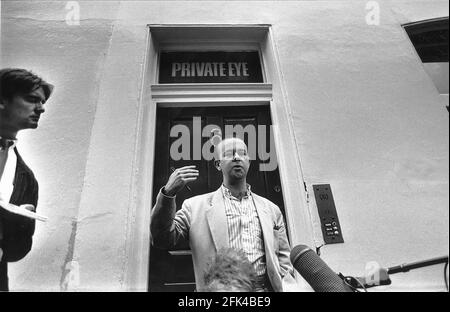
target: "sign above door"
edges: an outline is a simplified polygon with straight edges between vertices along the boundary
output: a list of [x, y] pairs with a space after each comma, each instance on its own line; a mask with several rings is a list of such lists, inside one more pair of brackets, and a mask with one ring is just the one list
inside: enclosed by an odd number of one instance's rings
[[159, 79], [159, 83], [163, 84], [170, 83], [263, 83], [263, 78], [259, 53], [255, 51], [247, 52], [160, 52]]

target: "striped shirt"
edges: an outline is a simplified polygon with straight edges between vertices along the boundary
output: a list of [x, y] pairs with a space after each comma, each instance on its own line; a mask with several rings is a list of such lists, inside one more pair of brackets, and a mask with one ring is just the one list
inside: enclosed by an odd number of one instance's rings
[[266, 272], [265, 253], [263, 236], [260, 222], [249, 185], [247, 185], [247, 194], [240, 200], [233, 196], [229, 190], [223, 184], [221, 188], [224, 200], [228, 227], [229, 241], [230, 247], [238, 250], [242, 250], [246, 253], [247, 257], [252, 264], [258, 276], [263, 276]]

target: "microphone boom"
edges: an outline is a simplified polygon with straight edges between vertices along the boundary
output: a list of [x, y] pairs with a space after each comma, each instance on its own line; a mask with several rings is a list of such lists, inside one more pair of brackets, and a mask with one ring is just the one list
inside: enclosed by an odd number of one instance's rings
[[439, 257], [423, 261], [420, 261], [407, 264], [404, 264], [388, 268], [388, 274], [394, 274], [402, 272], [408, 272], [409, 270], [428, 266], [435, 265], [435, 264], [448, 263], [448, 256], [441, 256], [443, 257]]

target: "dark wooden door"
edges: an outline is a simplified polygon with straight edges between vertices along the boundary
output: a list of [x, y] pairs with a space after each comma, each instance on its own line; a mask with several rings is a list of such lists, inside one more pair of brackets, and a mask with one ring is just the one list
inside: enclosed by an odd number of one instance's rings
[[[165, 184], [174, 169], [188, 165], [196, 165], [200, 173], [199, 178], [177, 194], [176, 201], [179, 210], [183, 201], [193, 196], [214, 191], [220, 187], [222, 180], [221, 172], [217, 171], [212, 160], [208, 161], [199, 156], [200, 151], [193, 152], [193, 147], [202, 147], [209, 140], [208, 136], [199, 138], [198, 126], [201, 120], [201, 130], [207, 125], [218, 125], [225, 136], [225, 125], [231, 126], [240, 125], [244, 128], [248, 125], [253, 125], [257, 131], [256, 135], [264, 138], [266, 153], [270, 148], [269, 135], [270, 115], [268, 106], [230, 106], [228, 107], [202, 107], [158, 108], [157, 113], [153, 193], [153, 205], [159, 191]], [[195, 281], [190, 250], [188, 242], [180, 242], [176, 247], [169, 251], [156, 248], [151, 245], [149, 268], [149, 291], [195, 291]], [[251, 185], [252, 191], [270, 200], [279, 206], [284, 216], [284, 206], [278, 169], [271, 171], [260, 171], [259, 164], [268, 162], [260, 160], [256, 148], [256, 158], [252, 160], [247, 178], [247, 182]], [[183, 125], [189, 128], [190, 151], [188, 159], [173, 160], [170, 154], [171, 145], [180, 137], [170, 137], [171, 129], [177, 125]], [[258, 125], [265, 125], [267, 130], [265, 139], [258, 131]], [[243, 138], [248, 145], [248, 135]], [[257, 149], [262, 144], [256, 144]]]

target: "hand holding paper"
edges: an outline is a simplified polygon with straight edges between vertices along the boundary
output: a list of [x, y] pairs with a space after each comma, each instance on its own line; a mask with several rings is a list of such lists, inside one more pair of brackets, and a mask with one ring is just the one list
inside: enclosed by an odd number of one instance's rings
[[44, 222], [48, 220], [48, 218], [44, 216], [42, 216], [32, 211], [33, 209], [34, 211], [34, 206], [30, 204], [28, 204], [17, 206], [6, 202], [2, 200], [0, 200], [0, 210], [1, 208], [10, 212], [16, 214]]

